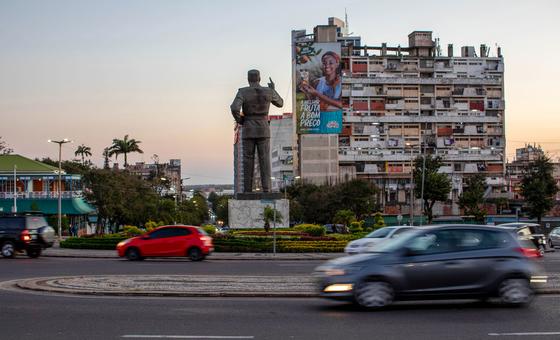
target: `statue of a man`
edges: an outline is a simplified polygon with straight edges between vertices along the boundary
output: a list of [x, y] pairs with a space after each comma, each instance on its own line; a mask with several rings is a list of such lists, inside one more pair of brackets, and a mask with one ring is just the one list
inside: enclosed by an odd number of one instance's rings
[[260, 74], [258, 70], [248, 70], [248, 77], [249, 86], [240, 88], [231, 106], [231, 112], [236, 122], [242, 126], [243, 160], [243, 177], [244, 192], [252, 192], [254, 167], [255, 148], [258, 148], [258, 154], [262, 187], [263, 192], [270, 192], [271, 184], [270, 151], [270, 134], [268, 118], [268, 114], [270, 103], [278, 107], [283, 107], [283, 100], [275, 90], [274, 85], [271, 79], [267, 87], [260, 86]]

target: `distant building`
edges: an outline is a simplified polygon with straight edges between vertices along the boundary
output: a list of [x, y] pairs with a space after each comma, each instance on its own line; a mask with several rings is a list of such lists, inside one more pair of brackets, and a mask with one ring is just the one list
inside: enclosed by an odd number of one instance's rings
[[275, 191], [280, 191], [287, 185], [292, 184], [293, 178], [293, 119], [291, 113], [285, 113], [281, 116], [270, 116], [270, 131], [271, 137], [270, 144], [271, 160], [272, 190]]
[[152, 180], [156, 178], [160, 180], [169, 181], [169, 190], [163, 190], [161, 193], [165, 195], [181, 195], [181, 159], [170, 159], [168, 163], [155, 163], [149, 164], [142, 162], [138, 162], [133, 165], [128, 165], [127, 169], [130, 173], [138, 176], [145, 180]]
[[[0, 155], [0, 213], [21, 213], [35, 211], [48, 215], [58, 215], [58, 168], [18, 155]], [[62, 199], [61, 206], [62, 214], [68, 217], [71, 225], [76, 225], [81, 232], [85, 232], [89, 215], [95, 214], [95, 209], [84, 200], [82, 192], [83, 187], [80, 175], [62, 172], [60, 190]]]
[[[484, 174], [490, 187], [487, 196], [498, 194], [504, 189], [505, 157], [505, 137], [504, 64], [500, 47], [492, 57], [486, 45], [481, 45], [478, 54], [472, 46], [462, 46], [460, 55], [455, 55], [452, 43], [448, 45], [446, 56], [441, 50], [438, 38], [434, 39], [431, 31], [414, 31], [408, 35], [408, 45], [368, 45], [358, 36], [349, 36], [347, 22], [330, 17], [328, 24], [316, 26], [311, 34], [301, 30], [292, 31], [293, 61], [293, 89], [294, 127], [306, 123], [299, 112], [311, 109], [298, 105], [305, 94], [301, 92], [301, 84], [320, 82], [322, 57], [327, 50], [340, 56], [342, 128], [340, 133], [305, 132], [297, 131], [297, 150], [294, 154], [294, 170], [305, 182], [331, 184], [356, 178], [372, 181], [381, 189], [380, 202], [388, 214], [407, 214], [410, 210], [410, 192], [413, 188], [410, 178], [411, 160], [425, 153], [443, 157], [444, 164], [440, 171], [447, 174], [452, 181], [452, 191], [449, 196], [451, 204], [436, 205], [435, 215], [450, 215], [459, 213], [457, 201], [467, 177], [479, 173]], [[414, 202], [418, 215], [421, 205], [419, 201]]]
[[[521, 194], [521, 183], [523, 176], [523, 172], [526, 167], [540, 156], [545, 155], [544, 151], [538, 146], [528, 144], [521, 148], [516, 149], [516, 158], [506, 166], [506, 179], [508, 190], [510, 194], [509, 198], [515, 200], [523, 200], [523, 196]], [[560, 162], [552, 162], [553, 168], [553, 175], [556, 181], [557, 186], [560, 187]], [[556, 197], [556, 201], [560, 201], [560, 191]]]

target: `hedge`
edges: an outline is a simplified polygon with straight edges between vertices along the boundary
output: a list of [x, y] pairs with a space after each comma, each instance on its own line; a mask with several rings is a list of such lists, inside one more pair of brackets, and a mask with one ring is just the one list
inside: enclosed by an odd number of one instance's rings
[[[301, 252], [343, 252], [344, 248], [348, 242], [348, 237], [340, 239], [333, 237], [289, 236], [277, 237], [277, 251], [287, 253], [292, 252], [296, 253]], [[217, 235], [213, 240], [214, 247], [216, 252], [271, 252], [273, 248], [273, 237], [242, 235]], [[82, 249], [94, 249], [115, 250], [117, 244], [128, 237], [120, 235], [108, 235], [103, 237], [73, 237], [61, 242], [61, 248]]]
[[65, 240], [60, 243], [60, 248], [79, 249], [90, 249], [111, 250], [115, 250], [118, 243], [128, 238], [124, 236], [120, 235], [119, 236], [101, 237], [72, 237]]

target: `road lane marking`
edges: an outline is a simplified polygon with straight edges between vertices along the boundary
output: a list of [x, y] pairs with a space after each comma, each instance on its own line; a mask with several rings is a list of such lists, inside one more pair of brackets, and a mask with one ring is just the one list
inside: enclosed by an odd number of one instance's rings
[[488, 333], [489, 336], [541, 336], [556, 335], [560, 335], [560, 332], [520, 332], [518, 333]]
[[122, 335], [121, 338], [144, 338], [144, 339], [148, 338], [171, 339], [254, 339], [254, 336], [230, 336], [196, 335]]

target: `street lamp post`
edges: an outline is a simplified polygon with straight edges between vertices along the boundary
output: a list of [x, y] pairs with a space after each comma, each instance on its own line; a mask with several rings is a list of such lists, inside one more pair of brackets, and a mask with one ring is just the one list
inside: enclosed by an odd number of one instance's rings
[[58, 222], [57, 220], [58, 228], [58, 234], [60, 240], [61, 238], [62, 234], [61, 230], [62, 226], [61, 220], [62, 216], [61, 202], [62, 204], [61, 184], [62, 180], [61, 179], [61, 174], [62, 170], [61, 167], [61, 163], [62, 145], [67, 143], [71, 143], [74, 142], [66, 138], [62, 139], [64, 140], [55, 141], [57, 140], [50, 140], [49, 138], [48, 142], [57, 144], [59, 145], [58, 162], [58, 184], [57, 188], [58, 196]]

